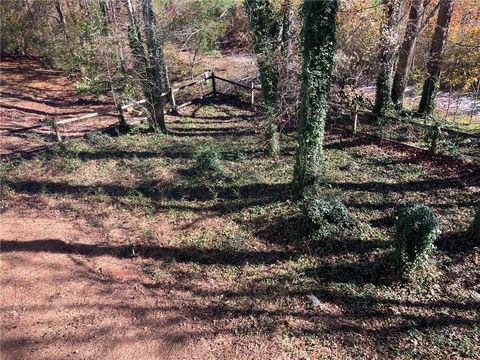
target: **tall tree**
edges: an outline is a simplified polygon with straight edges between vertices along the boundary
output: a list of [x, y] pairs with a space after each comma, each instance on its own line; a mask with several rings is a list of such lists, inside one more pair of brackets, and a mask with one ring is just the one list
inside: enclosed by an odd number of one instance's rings
[[250, 27], [253, 34], [253, 50], [256, 55], [259, 71], [265, 108], [268, 119], [266, 135], [267, 145], [267, 151], [270, 156], [275, 156], [278, 151], [278, 140], [277, 127], [273, 118], [273, 114], [275, 103], [277, 98], [278, 70], [276, 63], [277, 50], [281, 39], [281, 32], [282, 26], [281, 21], [275, 12], [271, 3], [269, 0], [245, 0], [244, 5], [250, 21]]
[[153, 131], [167, 133], [167, 129], [165, 121], [164, 110], [164, 104], [162, 96], [163, 88], [163, 78], [165, 71], [165, 62], [164, 60], [162, 44], [158, 41], [156, 33], [156, 19], [153, 10], [151, 0], [143, 0], [143, 11], [145, 27], [145, 30], [147, 38], [148, 60], [147, 77], [150, 83], [152, 89], [149, 103], [154, 120], [152, 123]]
[[402, 45], [399, 52], [399, 57], [393, 82], [391, 95], [393, 103], [397, 109], [401, 109], [402, 107], [404, 93], [413, 62], [416, 43], [420, 30], [422, 20], [428, 0], [412, 0], [409, 12], [409, 16], [407, 25]]
[[440, 0], [440, 4], [435, 31], [433, 37], [427, 65], [427, 70], [428, 74], [424, 84], [418, 112], [426, 115], [431, 113], [434, 108], [434, 101], [435, 93], [442, 67], [442, 58], [445, 51], [448, 35], [448, 31], [453, 9], [454, 0]]
[[402, 0], [383, 0], [384, 10], [384, 20], [382, 26], [379, 47], [379, 54], [378, 61], [379, 71], [377, 79], [374, 112], [379, 115], [383, 115], [388, 112], [393, 108], [393, 104], [391, 100], [392, 84], [393, 80], [395, 59], [396, 59], [398, 36], [396, 27], [399, 21], [400, 7]]
[[163, 99], [161, 95], [163, 87], [161, 72], [163, 61], [159, 59], [162, 54], [158, 50], [158, 45], [155, 30], [155, 17], [153, 13], [150, 0], [143, 0], [143, 14], [145, 22], [145, 28], [148, 40], [147, 43], [147, 50], [145, 49], [137, 19], [133, 9], [132, 0], [126, 1], [129, 18], [128, 36], [129, 34], [129, 43], [135, 63], [136, 73], [141, 79], [144, 95], [147, 101], [147, 107], [149, 114], [149, 124], [153, 131], [167, 133], [164, 115], [163, 104]]
[[336, 14], [338, 5], [336, 0], [304, 0], [302, 12], [303, 20], [302, 36], [303, 54], [303, 61], [301, 95], [301, 106], [298, 129], [299, 142], [297, 151], [293, 182], [294, 190], [298, 196], [304, 195], [305, 191], [314, 186], [318, 180], [323, 163], [323, 144], [327, 107], [327, 100], [331, 82], [336, 32]]
[[58, 17], [58, 19], [57, 19], [62, 28], [63, 33], [66, 41], [67, 40], [68, 40], [67, 26], [66, 21], [63, 10], [60, 0], [57, 0], [55, 3], [55, 7]]

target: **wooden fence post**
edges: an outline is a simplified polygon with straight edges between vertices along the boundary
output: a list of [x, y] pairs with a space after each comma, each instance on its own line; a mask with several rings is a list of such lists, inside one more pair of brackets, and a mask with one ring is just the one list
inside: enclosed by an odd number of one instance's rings
[[173, 89], [171, 86], [169, 89], [169, 93], [171, 105], [172, 112], [175, 114], [177, 113], [177, 107], [174, 94]]
[[[206, 87], [208, 83], [209, 74], [208, 71], [205, 71], [203, 75], [204, 82], [203, 85], [204, 86]], [[201, 97], [203, 98], [208, 95], [208, 92]]]
[[354, 136], [357, 132], [358, 122], [358, 104], [355, 103], [354, 108], [354, 110], [352, 114], [353, 120], [353, 134]]
[[251, 103], [252, 107], [254, 105], [255, 97], [255, 88], [253, 80], [251, 83]]
[[212, 68], [211, 73], [212, 87], [212, 91], [213, 97], [215, 97], [217, 93], [216, 88], [215, 74], [213, 69]]

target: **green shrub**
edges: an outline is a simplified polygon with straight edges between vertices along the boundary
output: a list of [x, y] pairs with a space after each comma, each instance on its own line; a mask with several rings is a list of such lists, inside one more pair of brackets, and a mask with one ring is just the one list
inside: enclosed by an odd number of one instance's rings
[[480, 244], [480, 206], [478, 206], [472, 223], [471, 224], [468, 231], [468, 238], [475, 244]]
[[346, 230], [352, 226], [353, 222], [350, 213], [343, 203], [334, 198], [320, 197], [316, 195], [307, 195], [301, 206], [302, 212], [312, 231], [313, 238], [316, 240], [324, 239], [343, 234]]
[[399, 205], [396, 210], [395, 239], [395, 259], [398, 272], [403, 279], [413, 274], [419, 267], [423, 267], [429, 263], [430, 258], [430, 254], [434, 247], [433, 243], [441, 233], [439, 221], [430, 208], [421, 204], [411, 203], [405, 203]]
[[223, 168], [221, 162], [221, 156], [218, 150], [212, 147], [208, 146], [200, 146], [194, 154], [194, 158], [196, 163], [195, 170], [200, 174], [206, 174], [210, 173], [219, 174], [223, 173]]

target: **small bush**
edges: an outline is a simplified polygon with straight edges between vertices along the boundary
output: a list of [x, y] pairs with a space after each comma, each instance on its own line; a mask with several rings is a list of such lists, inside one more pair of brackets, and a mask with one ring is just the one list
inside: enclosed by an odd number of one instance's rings
[[479, 244], [480, 246], [480, 206], [478, 206], [472, 223], [471, 224], [468, 231], [468, 238], [475, 244]]
[[195, 170], [200, 174], [209, 174], [207, 173], [219, 174], [223, 173], [223, 168], [221, 162], [221, 156], [217, 149], [207, 146], [200, 146], [193, 156], [196, 162]]
[[314, 239], [322, 239], [343, 234], [346, 230], [352, 226], [353, 222], [350, 213], [343, 203], [338, 200], [333, 198], [319, 197], [316, 195], [310, 195], [305, 198], [301, 206], [301, 209], [304, 216], [312, 230]]
[[439, 222], [437, 218], [429, 207], [420, 204], [410, 203], [405, 203], [396, 208], [395, 245], [395, 259], [398, 272], [403, 279], [411, 276], [418, 268], [423, 267], [429, 263], [431, 251], [435, 248], [433, 244], [441, 232]]

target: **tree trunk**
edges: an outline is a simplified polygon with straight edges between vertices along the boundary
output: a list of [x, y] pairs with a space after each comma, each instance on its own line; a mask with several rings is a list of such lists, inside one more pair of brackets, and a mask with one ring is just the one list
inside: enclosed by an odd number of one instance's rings
[[275, 122], [274, 115], [275, 106], [277, 99], [277, 93], [278, 79], [279, 75], [275, 57], [279, 55], [276, 52], [280, 41], [281, 31], [281, 25], [279, 20], [275, 13], [272, 5], [269, 0], [246, 0], [245, 5], [246, 11], [249, 17], [250, 27], [253, 34], [253, 49], [256, 55], [259, 72], [266, 115], [268, 120], [265, 134], [266, 144], [266, 153], [271, 157], [277, 156], [279, 151], [279, 139], [277, 126]]
[[280, 24], [274, 13], [274, 10], [269, 0], [246, 0], [245, 5], [246, 11], [249, 17], [251, 30], [253, 34], [253, 49], [257, 57], [257, 61], [259, 70], [263, 96], [266, 107], [271, 107], [275, 104], [278, 75], [275, 65], [275, 54], [276, 46], [279, 42], [280, 30]]
[[323, 163], [323, 144], [327, 107], [327, 100], [331, 82], [336, 30], [336, 13], [338, 5], [336, 0], [304, 0], [303, 7], [303, 27], [302, 31], [303, 53], [303, 62], [301, 96], [302, 101], [298, 128], [299, 143], [297, 152], [293, 183], [295, 193], [299, 196], [303, 195], [309, 189], [315, 186], [318, 180]]
[[401, 0], [383, 0], [385, 13], [385, 20], [382, 26], [380, 41], [379, 55], [378, 59], [379, 63], [379, 71], [377, 79], [375, 105], [374, 112], [379, 115], [384, 115], [394, 108], [391, 100], [392, 84], [393, 81], [395, 57], [398, 38], [396, 28], [399, 20], [400, 6]]
[[64, 34], [65, 40], [68, 40], [67, 28], [66, 21], [61, 4], [60, 0], [58, 0], [55, 2], [55, 6], [58, 16], [58, 20], [61, 26], [62, 26], [62, 30]]
[[392, 87], [392, 101], [397, 109], [401, 109], [402, 107], [404, 93], [408, 80], [412, 64], [413, 64], [415, 48], [426, 4], [427, 4], [428, 0], [413, 0], [410, 8], [408, 21], [402, 45], [399, 54], [399, 59], [397, 65]]
[[162, 82], [160, 76], [160, 70], [157, 61], [158, 55], [155, 31], [155, 19], [151, 8], [151, 4], [149, 0], [143, 0], [143, 11], [146, 31], [148, 39], [148, 55], [145, 51], [140, 31], [136, 17], [133, 10], [132, 0], [126, 0], [127, 8], [130, 21], [129, 30], [129, 43], [135, 63], [136, 71], [141, 80], [144, 94], [147, 101], [150, 127], [156, 132], [161, 131], [165, 133], [167, 132], [164, 116], [162, 93]]
[[448, 35], [448, 30], [452, 14], [454, 0], [439, 0], [441, 1], [435, 30], [431, 46], [427, 68], [428, 75], [424, 83], [421, 99], [418, 112], [427, 115], [431, 113], [434, 108], [434, 100], [436, 88], [439, 78], [442, 66], [442, 59], [446, 46]]
[[156, 31], [156, 22], [152, 7], [151, 0], [143, 0], [143, 11], [148, 52], [149, 62], [147, 77], [152, 88], [152, 95], [150, 99], [150, 104], [152, 112], [152, 126], [154, 131], [158, 132], [160, 131], [166, 134], [167, 130], [165, 122], [162, 93], [163, 91], [163, 83], [162, 79], [165, 72], [164, 68], [165, 64], [163, 57], [163, 52], [157, 40]]
[[150, 94], [148, 80], [146, 74], [147, 69], [148, 65], [148, 61], [143, 44], [142, 37], [138, 26], [138, 22], [134, 12], [131, 0], [126, 0], [128, 14], [130, 23], [128, 29], [128, 34], [129, 44], [133, 57], [135, 70], [137, 74], [140, 78], [142, 83], [144, 84], [143, 88], [146, 99], [150, 99]]

